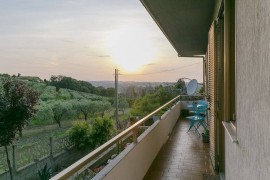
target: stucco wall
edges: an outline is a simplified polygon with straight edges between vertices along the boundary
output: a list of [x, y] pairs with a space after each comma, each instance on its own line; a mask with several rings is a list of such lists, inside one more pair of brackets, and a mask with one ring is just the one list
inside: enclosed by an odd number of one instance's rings
[[226, 164], [225, 175], [226, 180], [270, 180], [270, 0], [260, 0], [256, 1], [252, 0], [236, 0], [236, 59], [237, 70], [236, 77], [237, 85], [236, 89], [237, 101], [237, 136], [239, 144], [233, 144], [227, 133], [225, 136], [225, 157], [226, 155], [225, 164]]

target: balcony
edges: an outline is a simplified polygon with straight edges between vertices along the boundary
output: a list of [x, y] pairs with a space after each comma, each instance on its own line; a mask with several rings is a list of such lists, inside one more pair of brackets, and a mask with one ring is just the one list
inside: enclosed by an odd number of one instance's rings
[[209, 144], [202, 143], [201, 139], [196, 133], [192, 132], [187, 133], [187, 129], [189, 128], [189, 121], [186, 119], [179, 119], [176, 124], [170, 137], [166, 143], [162, 148], [155, 159], [144, 178], [148, 180], [151, 179], [155, 180], [162, 179], [192, 179], [197, 180], [210, 178], [214, 179], [215, 175], [209, 157]]
[[[132, 136], [133, 142], [126, 146], [123, 151], [118, 154], [115, 158], [111, 159], [107, 165], [98, 173], [95, 175], [94, 179], [144, 179], [205, 179], [214, 177], [214, 172], [211, 165], [209, 154], [209, 144], [203, 144], [199, 135], [194, 132], [186, 133], [189, 126], [188, 120], [180, 118], [181, 109], [185, 108], [187, 102], [179, 101], [179, 97], [176, 98], [167, 103], [163, 106], [148, 115], [98, 148], [75, 163], [52, 178], [53, 179], [71, 179], [78, 178], [82, 173], [86, 176], [92, 163], [105, 154], [119, 142]], [[141, 127], [145, 127], [144, 123], [150, 118], [158, 114], [163, 108], [169, 108], [164, 114], [143, 132], [137, 137], [138, 131]]]

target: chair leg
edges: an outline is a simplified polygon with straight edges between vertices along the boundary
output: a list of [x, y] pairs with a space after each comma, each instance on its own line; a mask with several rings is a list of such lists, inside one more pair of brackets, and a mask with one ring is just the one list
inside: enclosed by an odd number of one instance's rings
[[194, 125], [195, 124], [194, 121], [191, 121], [190, 127], [189, 128], [187, 132], [189, 132]]

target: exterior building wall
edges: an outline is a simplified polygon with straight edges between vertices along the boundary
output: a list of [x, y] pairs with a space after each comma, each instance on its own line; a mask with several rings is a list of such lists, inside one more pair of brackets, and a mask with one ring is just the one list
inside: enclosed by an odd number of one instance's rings
[[270, 0], [261, 0], [257, 1], [251, 0], [237, 0], [236, 3], [236, 64], [236, 106], [237, 134], [238, 144], [234, 143], [230, 140], [229, 134], [225, 133], [225, 176], [226, 180], [238, 180], [242, 179], [249, 180], [268, 180], [270, 177], [270, 17]]

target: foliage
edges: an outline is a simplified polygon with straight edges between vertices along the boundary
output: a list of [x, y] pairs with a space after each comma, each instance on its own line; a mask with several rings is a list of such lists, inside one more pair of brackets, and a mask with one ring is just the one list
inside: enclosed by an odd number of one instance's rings
[[51, 178], [52, 172], [51, 168], [48, 168], [47, 165], [47, 164], [43, 167], [44, 168], [38, 171], [38, 175], [40, 179], [41, 180], [49, 180]]
[[39, 104], [37, 113], [36, 114], [33, 118], [32, 121], [34, 121], [36, 123], [41, 124], [45, 124], [49, 122], [47, 121], [52, 121], [54, 116], [54, 113], [52, 109], [52, 105], [50, 103], [41, 101]]
[[92, 138], [92, 129], [91, 125], [87, 122], [85, 121], [81, 121], [83, 122], [78, 121], [78, 122], [73, 123], [73, 125], [71, 129], [69, 130], [68, 135], [72, 143], [74, 143], [75, 147], [80, 150], [81, 150], [88, 147], [92, 147], [93, 143]]
[[57, 91], [59, 91], [60, 88], [63, 88], [78, 91], [89, 93], [92, 93], [104, 96], [113, 97], [115, 92], [114, 88], [110, 88], [106, 89], [102, 87], [95, 87], [90, 83], [85, 81], [81, 81], [74, 79], [73, 78], [59, 75], [58, 76], [52, 75], [54, 76], [51, 76], [49, 84], [52, 86], [55, 86]]
[[97, 101], [97, 111], [102, 113], [102, 119], [104, 117], [105, 111], [109, 110], [110, 108], [111, 110], [111, 105], [108, 101], [102, 100], [104, 101]]
[[177, 95], [172, 91], [170, 89], [160, 86], [157, 91], [153, 94], [148, 94], [146, 95], [142, 98], [135, 101], [132, 107], [131, 114], [135, 116], [144, 116], [150, 113], [164, 104]]
[[144, 116], [151, 112], [155, 109], [159, 107], [160, 106], [158, 100], [158, 99], [155, 94], [148, 94], [142, 98], [135, 101], [132, 107], [131, 114], [135, 116]]
[[205, 88], [201, 87], [198, 92], [201, 94], [204, 93], [204, 89]]
[[115, 128], [114, 121], [108, 117], [103, 117], [105, 118], [98, 118], [94, 121], [93, 125], [93, 129], [92, 138], [94, 142], [95, 147], [102, 144], [111, 138], [114, 132]]
[[37, 104], [38, 100], [38, 93], [29, 87], [21, 81], [17, 81], [11, 78], [3, 79], [3, 83], [0, 94], [0, 133], [1, 131], [0, 138], [0, 146], [5, 146], [8, 168], [9, 166], [10, 179], [13, 180], [12, 168], [9, 157], [8, 150], [7, 146], [11, 144], [15, 138], [17, 133], [22, 131], [22, 130], [27, 123], [30, 118], [36, 113], [35, 105]]
[[71, 99], [71, 95], [69, 91], [67, 89], [63, 89], [61, 88], [58, 93], [58, 98], [61, 99], [66, 100]]
[[89, 114], [92, 113], [92, 114], [96, 112], [98, 110], [97, 106], [97, 102], [89, 100], [82, 100], [78, 101], [73, 104], [73, 108], [78, 112], [78, 111], [83, 113], [85, 121], [86, 120], [87, 120]]
[[120, 96], [118, 102], [119, 100], [118, 106], [119, 110], [123, 112], [124, 115], [126, 109], [129, 108], [129, 103], [128, 103], [126, 98], [122, 96]]
[[72, 112], [72, 106], [69, 102], [61, 101], [57, 101], [52, 104], [53, 118], [57, 123], [59, 126], [60, 128], [61, 126], [61, 120], [62, 122], [63, 118], [65, 118], [69, 117], [71, 112]]
[[3, 88], [0, 94], [0, 133], [1, 131], [0, 138], [0, 146], [6, 146], [12, 143], [13, 140], [15, 139], [16, 133], [21, 131], [27, 123], [30, 118], [37, 112], [35, 106], [38, 101], [38, 93], [29, 87], [24, 83], [20, 81], [17, 81], [13, 79], [5, 79], [3, 83]]
[[40, 94], [40, 99], [44, 101], [53, 100], [55, 99], [57, 95], [56, 90], [56, 88], [52, 86], [46, 86], [41, 95]]
[[180, 78], [180, 80], [179, 78], [175, 85], [175, 89], [176, 88], [180, 90], [180, 94], [186, 94], [187, 92], [185, 82], [184, 80]]

